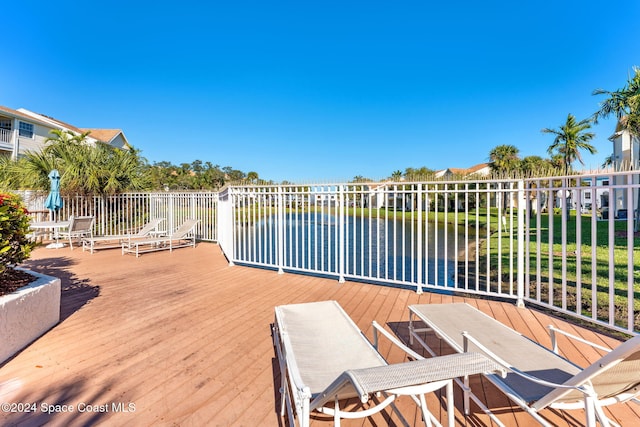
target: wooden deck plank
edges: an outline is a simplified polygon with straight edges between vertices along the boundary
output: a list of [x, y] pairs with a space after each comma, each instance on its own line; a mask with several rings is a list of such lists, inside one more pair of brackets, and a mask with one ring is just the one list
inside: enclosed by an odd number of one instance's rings
[[[337, 279], [278, 273], [272, 270], [229, 265], [216, 245], [202, 243], [198, 247], [143, 255], [139, 258], [123, 257], [118, 250], [104, 250], [92, 254], [80, 251], [36, 249], [25, 266], [41, 272], [61, 277], [63, 287], [60, 323], [0, 368], [0, 396], [4, 401], [75, 405], [75, 412], [44, 414], [39, 410], [30, 414], [0, 414], [0, 424], [7, 425], [192, 425], [283, 425], [277, 414], [280, 375], [272, 342], [270, 326], [275, 305], [324, 300], [337, 300], [369, 338], [373, 338], [372, 321], [376, 320], [403, 340], [408, 341], [408, 306], [412, 304], [467, 302], [537, 341], [548, 343], [545, 325], [550, 323], [569, 328], [573, 333], [614, 346], [618, 341], [536, 310], [516, 308], [513, 304], [445, 294], [414, 291], [352, 282], [340, 284]], [[472, 385], [506, 425], [536, 426], [532, 418], [515, 406], [491, 384], [480, 377], [473, 377]], [[456, 424], [468, 426], [492, 425], [488, 417], [472, 405], [472, 415], [466, 418], [460, 410], [462, 405], [461, 392], [456, 389]], [[619, 405], [609, 412], [621, 425], [639, 423], [640, 411], [636, 406]], [[578, 426], [583, 419], [581, 411], [562, 412], [544, 411], [544, 415], [556, 425]], [[384, 412], [368, 419], [343, 421], [345, 426], [398, 425], [398, 416]], [[420, 413], [409, 398], [401, 398], [396, 405], [411, 424], [420, 425]], [[446, 400], [440, 392], [427, 395], [430, 410], [444, 421]], [[564, 354], [573, 360], [594, 361], [598, 354], [567, 344]], [[381, 351], [392, 364], [406, 360], [405, 354], [382, 340]], [[80, 403], [109, 406], [110, 412], [78, 412]], [[433, 335], [426, 338], [443, 354], [452, 352]], [[128, 403], [135, 405], [135, 412], [116, 412], [111, 403], [129, 409]], [[16, 391], [7, 392], [7, 383], [12, 379], [20, 384]], [[329, 421], [313, 419], [312, 426], [332, 425]]]

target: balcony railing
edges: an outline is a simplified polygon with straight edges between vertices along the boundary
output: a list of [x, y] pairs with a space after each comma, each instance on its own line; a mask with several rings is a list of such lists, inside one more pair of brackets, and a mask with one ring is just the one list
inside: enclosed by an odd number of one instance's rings
[[[167, 229], [172, 229], [187, 218], [200, 219], [196, 236], [201, 240], [218, 242], [230, 262], [295, 272], [336, 277], [340, 281], [362, 281], [409, 288], [419, 292], [429, 291], [470, 294], [508, 299], [518, 304], [531, 303], [629, 334], [640, 331], [640, 301], [636, 296], [636, 278], [640, 273], [640, 239], [637, 220], [640, 173], [630, 172], [516, 180], [452, 181], [309, 185], [232, 186], [219, 193], [133, 193], [103, 198], [67, 198], [59, 217], [90, 214], [96, 216], [95, 234], [119, 234], [136, 229], [150, 218], [165, 217]], [[30, 210], [42, 210], [46, 193], [25, 195]]]
[[11, 143], [11, 136], [12, 132], [13, 131], [2, 128], [0, 128], [0, 143], [9, 144]]

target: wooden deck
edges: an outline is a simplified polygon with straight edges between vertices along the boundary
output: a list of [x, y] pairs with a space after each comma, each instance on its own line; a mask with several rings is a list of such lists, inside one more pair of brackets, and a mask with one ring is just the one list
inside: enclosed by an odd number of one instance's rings
[[[276, 414], [279, 375], [270, 330], [274, 305], [336, 299], [370, 339], [374, 319], [403, 338], [407, 338], [408, 304], [465, 301], [536, 340], [548, 345], [545, 325], [553, 323], [582, 336], [614, 347], [616, 340], [529, 309], [517, 309], [513, 304], [427, 293], [420, 295], [407, 290], [320, 278], [228, 265], [217, 245], [201, 243], [197, 247], [147, 254], [140, 257], [122, 256], [118, 250], [104, 250], [91, 254], [78, 250], [37, 248], [26, 267], [63, 279], [61, 322], [0, 368], [0, 402], [36, 403], [35, 413], [0, 413], [0, 425], [72, 425], [263, 426], [287, 425]], [[475, 377], [473, 386], [507, 426], [537, 425], [527, 414], [515, 407], [487, 381]], [[640, 421], [640, 406], [622, 404], [607, 412], [621, 425], [637, 425]], [[558, 412], [548, 410], [543, 413], [556, 426], [578, 426], [584, 419], [581, 411]], [[347, 426], [378, 426], [399, 424], [396, 414], [385, 412], [369, 419], [343, 422]], [[475, 408], [467, 418], [457, 411], [456, 425], [474, 426], [491, 425], [487, 416]], [[401, 398], [398, 406], [411, 425], [420, 425], [419, 413], [411, 399]], [[568, 357], [585, 365], [599, 357], [594, 351], [581, 352], [576, 347], [566, 346]], [[430, 394], [427, 401], [432, 412], [446, 421], [442, 395]], [[404, 360], [403, 354], [385, 343], [381, 350], [391, 363]], [[42, 413], [43, 405], [69, 405], [52, 414]], [[312, 426], [327, 426], [333, 423], [316, 418]], [[460, 392], [456, 393], [456, 407], [461, 408]]]

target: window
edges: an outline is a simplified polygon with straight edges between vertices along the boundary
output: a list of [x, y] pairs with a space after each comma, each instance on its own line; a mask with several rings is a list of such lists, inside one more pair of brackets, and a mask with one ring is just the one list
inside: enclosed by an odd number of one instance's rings
[[11, 120], [9, 119], [0, 119], [0, 129], [9, 130], [11, 130]]
[[591, 194], [590, 192], [586, 192], [585, 194], [585, 198], [586, 200], [590, 200], [591, 198]]
[[34, 134], [34, 125], [29, 123], [21, 122], [19, 122], [19, 136], [22, 137], [29, 138], [33, 138]]

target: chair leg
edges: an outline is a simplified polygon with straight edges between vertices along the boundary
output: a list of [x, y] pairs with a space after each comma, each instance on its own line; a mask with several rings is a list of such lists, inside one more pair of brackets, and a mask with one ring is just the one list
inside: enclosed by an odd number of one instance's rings
[[585, 414], [586, 418], [585, 427], [596, 427], [596, 413], [595, 406], [594, 397], [590, 396], [585, 396]]
[[600, 423], [602, 427], [609, 427], [613, 424], [614, 424], [604, 413], [603, 408], [596, 402], [594, 402], [594, 411], [597, 419]]
[[469, 376], [465, 376], [464, 379], [463, 395], [464, 397], [463, 408], [464, 406], [464, 413], [467, 417], [470, 413], [470, 399]]
[[453, 384], [453, 380], [450, 380], [446, 386], [447, 402], [447, 407], [448, 427], [454, 427], [455, 415], [454, 397]]
[[425, 427], [432, 427], [431, 416], [431, 414], [427, 407], [425, 396], [424, 394], [420, 394], [420, 405], [422, 413], [423, 420], [425, 424]]
[[288, 393], [288, 386], [286, 377], [287, 375], [286, 371], [286, 367], [283, 368], [282, 363], [280, 363], [281, 379], [281, 387], [280, 391], [281, 395], [281, 408], [280, 412], [281, 416], [284, 416], [285, 412], [285, 393]]

